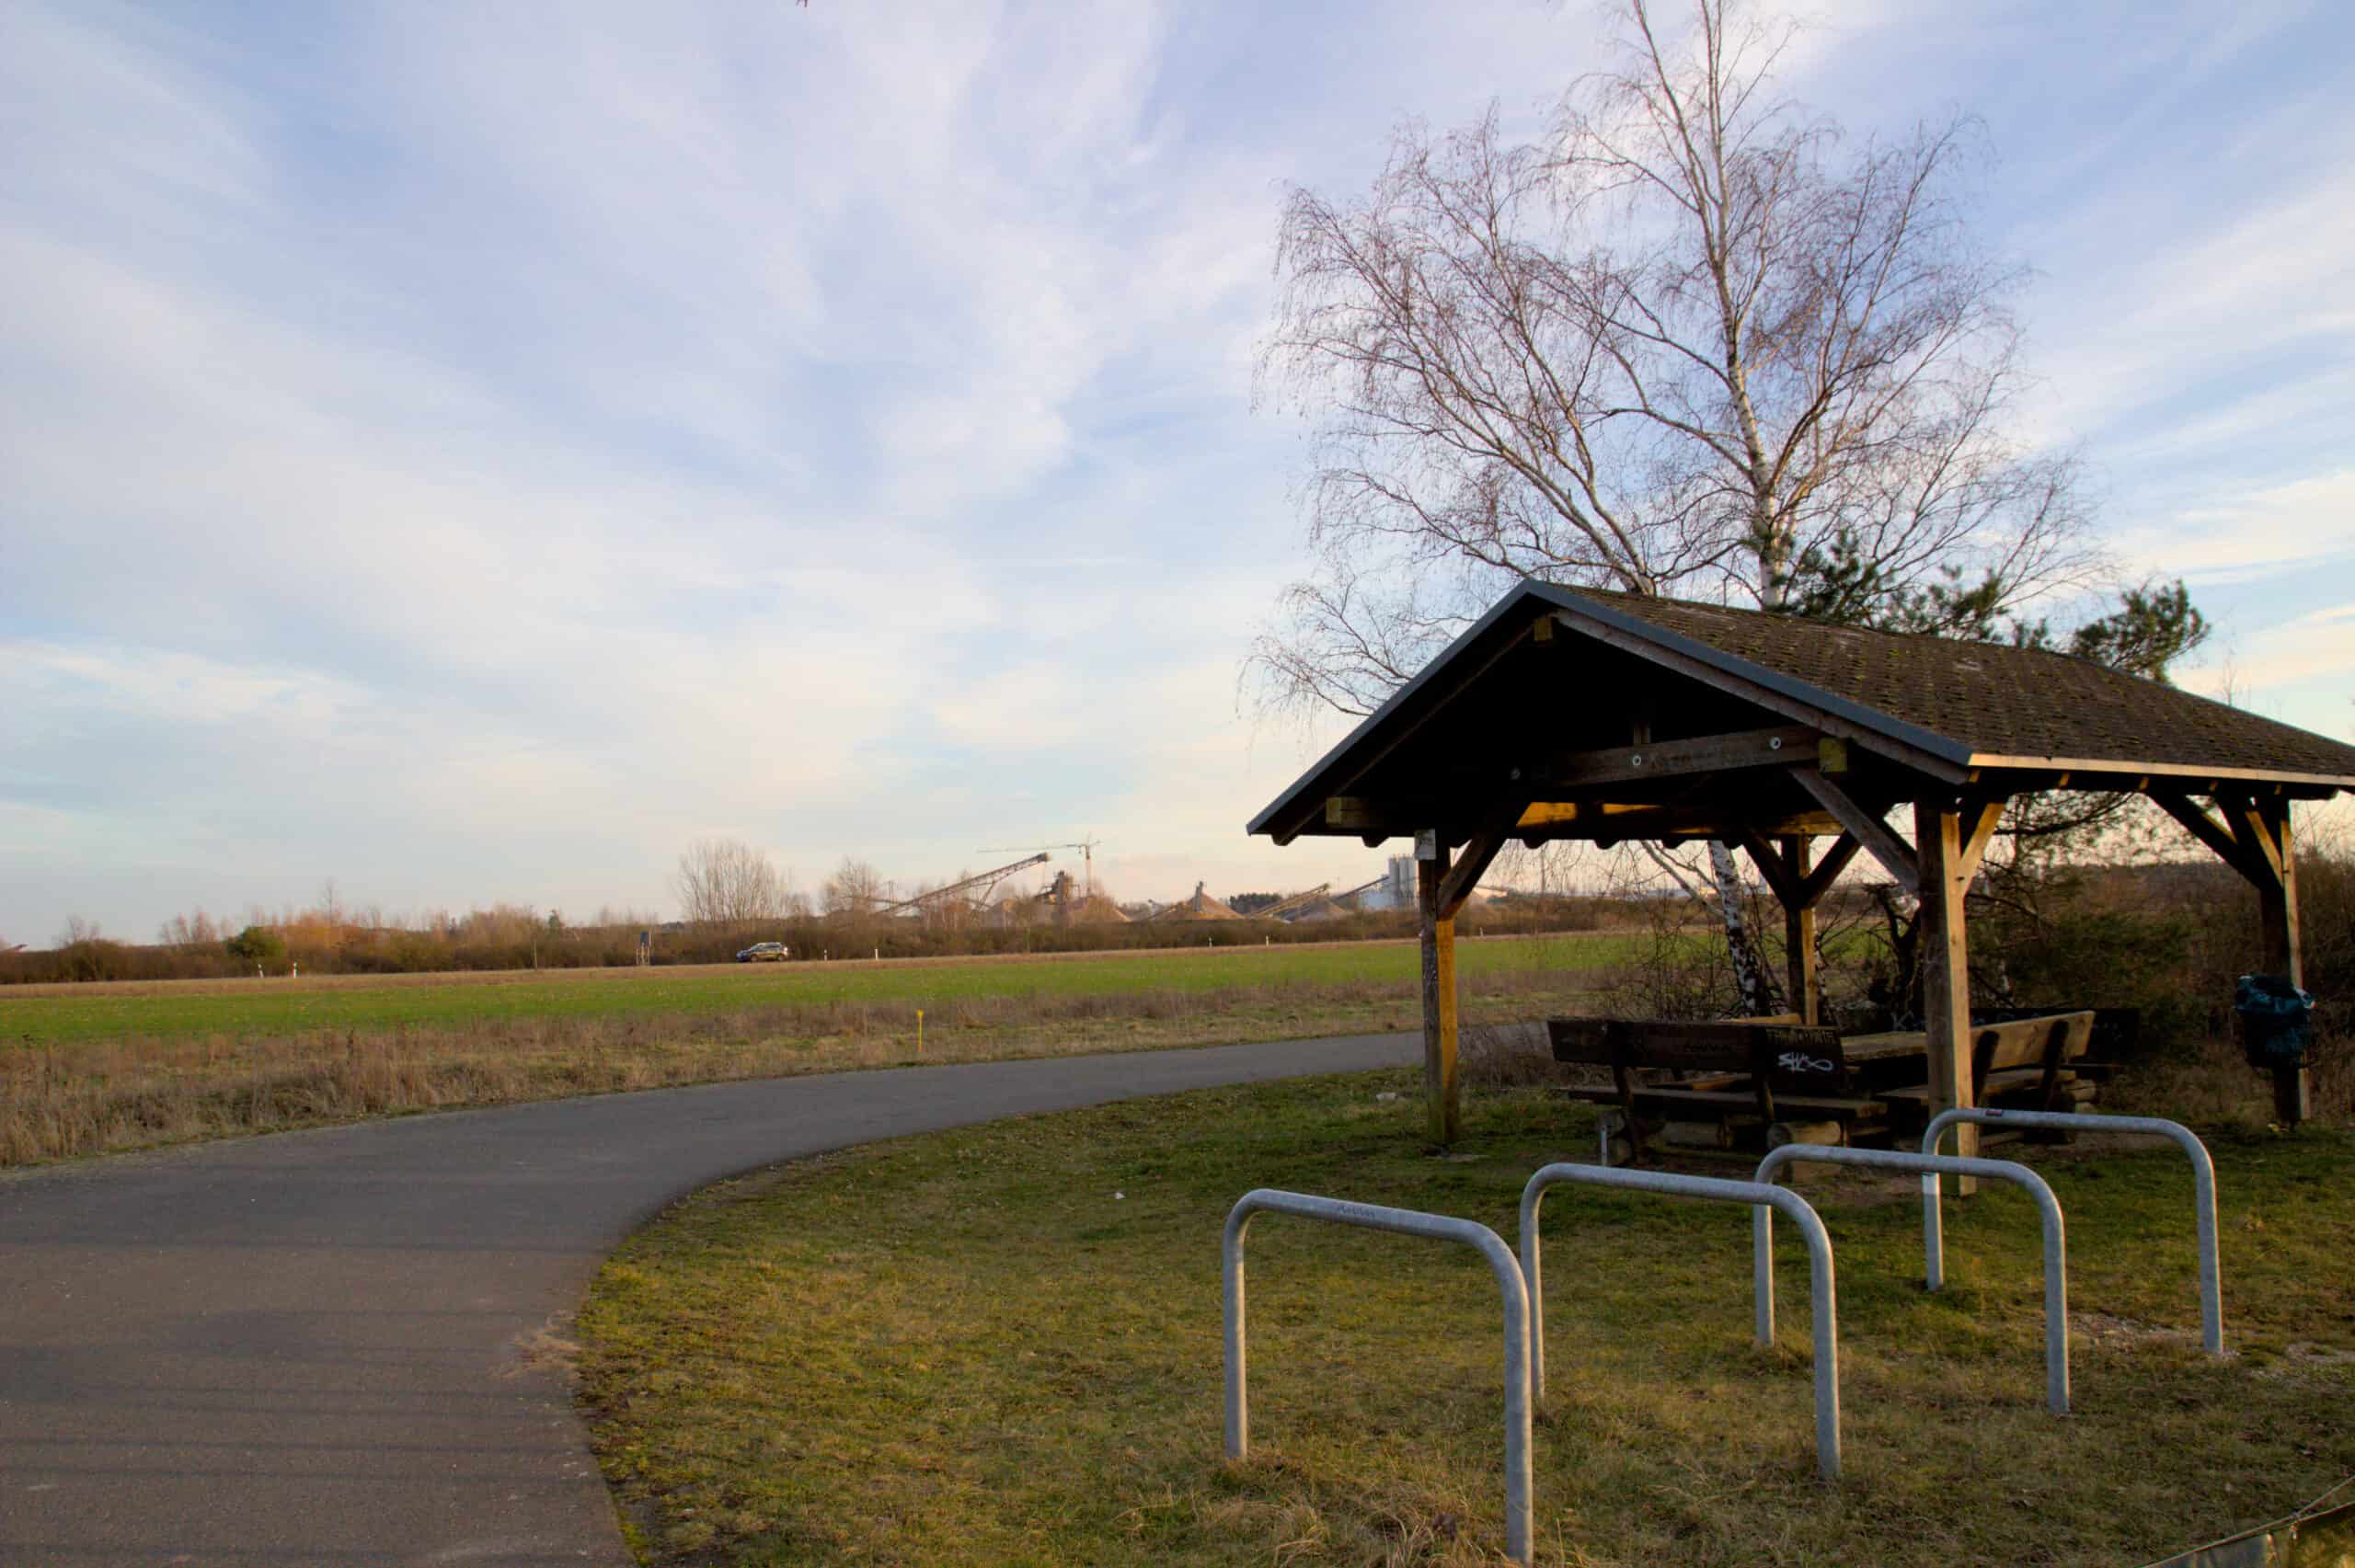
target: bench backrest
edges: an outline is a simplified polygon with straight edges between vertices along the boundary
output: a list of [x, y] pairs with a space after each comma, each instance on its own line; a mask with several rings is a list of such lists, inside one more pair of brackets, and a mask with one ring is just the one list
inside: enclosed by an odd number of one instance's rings
[[1650, 1069], [1705, 1073], [1729, 1072], [1754, 1074], [1778, 1093], [1837, 1094], [1845, 1089], [1847, 1070], [1836, 1030], [1789, 1024], [1740, 1021], [1688, 1021], [1557, 1018], [1547, 1020], [1554, 1058], [1562, 1062], [1609, 1066], [1621, 1070]]
[[1973, 1068], [1976, 1080], [1982, 1084], [1989, 1073], [2019, 1068], [2055, 1066], [2085, 1054], [2090, 1040], [2095, 1017], [2091, 1012], [2078, 1012], [1985, 1025], [1973, 1030]]

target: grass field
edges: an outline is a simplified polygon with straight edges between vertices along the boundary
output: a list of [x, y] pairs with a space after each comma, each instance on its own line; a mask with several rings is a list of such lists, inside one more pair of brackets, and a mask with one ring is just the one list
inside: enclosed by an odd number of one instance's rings
[[[1486, 1267], [1464, 1251], [1268, 1216], [1251, 1232], [1254, 1458], [1221, 1461], [1219, 1235], [1225, 1208], [1251, 1185], [1288, 1186], [1468, 1215], [1511, 1236], [1519, 1185], [1539, 1162], [1591, 1148], [1591, 1116], [1523, 1090], [1476, 1095], [1457, 1158], [1423, 1155], [1414, 1077], [1400, 1073], [1217, 1092], [1013, 1122], [856, 1150], [712, 1190], [674, 1208], [608, 1263], [580, 1314], [582, 1390], [599, 1454], [644, 1560], [658, 1563], [1476, 1563], [1501, 1551], [1498, 1302]], [[2318, 1129], [2290, 1139], [2216, 1131], [2229, 1362], [2200, 1356], [2183, 1165], [2172, 1149], [2031, 1150], [2069, 1216], [2075, 1414], [2043, 1411], [2037, 1226], [2026, 1200], [2005, 1187], [1949, 1206], [1949, 1289], [1923, 1296], [1915, 1196], [1907, 1182], [1805, 1175], [1838, 1248], [1846, 1474], [1830, 1486], [1814, 1475], [1805, 1265], [1796, 1245], [1781, 1249], [1782, 1341], [1771, 1354], [1750, 1345], [1748, 1216], [1717, 1207], [1566, 1187], [1549, 1202], [1546, 1281], [1552, 1396], [1541, 1412], [1534, 1477], [1540, 1561], [1551, 1564], [2132, 1564], [2288, 1512], [2355, 1470], [2355, 1307], [2342, 1263], [2355, 1239], [2354, 1137]]]
[[[106, 1039], [292, 1035], [310, 1031], [446, 1028], [530, 1019], [692, 1018], [777, 1006], [934, 1005], [985, 997], [1059, 998], [1149, 992], [1203, 992], [1241, 988], [1405, 983], [1419, 972], [1416, 944], [1396, 941], [1123, 953], [540, 972], [158, 982], [13, 988], [0, 992], [0, 1046], [55, 1046]], [[1629, 952], [1633, 937], [1600, 933], [1469, 940], [1459, 944], [1459, 972], [1468, 979], [1506, 971], [1601, 968]]]
[[[960, 961], [899, 961], [578, 974], [167, 983], [0, 999], [0, 1165], [442, 1108], [786, 1074], [1402, 1030], [1419, 1021], [1415, 946], [1396, 943]], [[1575, 936], [1471, 942], [1462, 946], [1459, 987], [1467, 1024], [1583, 1009], [1624, 941]]]

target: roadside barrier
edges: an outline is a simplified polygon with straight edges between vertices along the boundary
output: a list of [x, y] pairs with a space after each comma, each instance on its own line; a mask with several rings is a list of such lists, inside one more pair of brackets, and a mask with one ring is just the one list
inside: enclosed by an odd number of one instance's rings
[[1467, 1219], [1273, 1189], [1254, 1189], [1235, 1203], [1226, 1220], [1223, 1245], [1225, 1352], [1225, 1451], [1230, 1459], [1245, 1458], [1248, 1449], [1245, 1267], [1245, 1234], [1255, 1213], [1271, 1212], [1468, 1245], [1482, 1253], [1496, 1276], [1503, 1304], [1507, 1552], [1516, 1562], [1529, 1563], [1532, 1552], [1531, 1310], [1521, 1266], [1504, 1242], [1491, 1229]]
[[[2203, 1347], [2211, 1356], [2223, 1355], [2213, 1163], [2203, 1143], [2182, 1125], [2164, 1118], [1964, 1107], [1943, 1111], [1930, 1121], [1924, 1137], [1924, 1153], [1934, 1154], [1947, 1128], [1963, 1123], [2145, 1135], [2167, 1138], [2178, 1145], [2190, 1162], [2194, 1183], [2194, 1212]], [[1924, 1176], [1926, 1288], [1934, 1291], [1943, 1287], [1942, 1193], [1937, 1174]]]
[[[1926, 1190], [1943, 1173], [2007, 1181], [2025, 1188], [2039, 1206], [2042, 1225], [2048, 1406], [2056, 1415], [2069, 1413], [2070, 1397], [2064, 1219], [2049, 1185], [2029, 1168], [2013, 1162], [1842, 1147], [1790, 1144], [1770, 1150], [1754, 1173], [1755, 1181], [1767, 1183], [1786, 1164], [1801, 1162], [1921, 1173]], [[1772, 1340], [1774, 1306], [1772, 1213], [1762, 1207], [1753, 1219], [1753, 1246], [1758, 1330], [1762, 1342]]]
[[[1820, 1473], [1827, 1480], [1838, 1477], [1841, 1463], [1835, 1265], [1829, 1236], [1814, 1208], [1791, 1189], [1758, 1182], [1740, 1182], [1646, 1170], [1564, 1162], [1541, 1167], [1524, 1186], [1520, 1207], [1522, 1265], [1528, 1295], [1531, 1355], [1536, 1391], [1543, 1398], [1544, 1368], [1539, 1209], [1545, 1189], [1559, 1184], [1589, 1185], [1748, 1205], [1763, 1216], [1770, 1210], [1780, 1210], [1800, 1229], [1810, 1253], [1817, 1451]], [[1758, 1321], [1760, 1344], [1772, 1345], [1771, 1280], [1767, 1303]]]

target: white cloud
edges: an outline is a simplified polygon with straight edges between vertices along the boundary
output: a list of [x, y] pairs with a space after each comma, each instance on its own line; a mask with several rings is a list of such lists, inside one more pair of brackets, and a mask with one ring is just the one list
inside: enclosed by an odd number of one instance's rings
[[[1074, 8], [994, 2], [874, 15], [838, 6], [296, 10], [262, 28], [233, 9], [160, 17], [61, 5], [0, 9], [0, 99], [10, 106], [0, 200], [0, 926], [45, 933], [72, 904], [133, 933], [196, 897], [303, 898], [327, 875], [387, 904], [661, 902], [668, 863], [698, 832], [748, 837], [815, 878], [850, 850], [912, 881], [976, 861], [978, 845], [1097, 832], [1124, 895], [1365, 878], [1381, 857], [1351, 842], [1278, 851], [1240, 832], [1315, 749], [1236, 712], [1235, 668], [1298, 547], [1286, 494], [1295, 429], [1246, 410], [1281, 185], [1361, 186], [1401, 114], [1455, 123], [1495, 98], [1524, 123], [1596, 55], [1587, 16], [1511, 0], [1371, 6], [1349, 17], [1126, 3]], [[2086, 326], [2058, 340], [2056, 418], [2158, 470], [2189, 441], [2207, 468], [2126, 543], [2133, 556], [2223, 586], [2253, 558], [2276, 574], [2339, 569], [2349, 486], [2313, 432], [2345, 399], [2347, 184], [2312, 137], [2300, 157], [2204, 219], [2217, 179], [2155, 205], [2147, 193], [2176, 176], [2120, 141], [2029, 149], [2024, 179], [2119, 192], [2059, 234], [2051, 296]], [[1802, 92], [1885, 71], [1901, 43], [1883, 6], [1859, 3], [1791, 57]], [[2287, 692], [2328, 677], [2345, 627], [2305, 602], [2277, 633], [2236, 645]], [[2217, 84], [2216, 65], [2154, 38], [2118, 69]], [[2241, 89], [2278, 137], [2315, 126], [2313, 96]], [[2235, 59], [2260, 54], [2282, 24], [2268, 14], [2240, 29]], [[2153, 393], [2208, 381], [2223, 389], [2188, 413]], [[1983, 80], [1935, 77], [1939, 95], [1968, 98]]]
[[2264, 711], [2276, 704], [2265, 700], [2300, 683], [2325, 680], [2338, 688], [2334, 694], [2341, 704], [2355, 699], [2355, 602], [2349, 601], [2257, 629], [2200, 668], [2184, 672], [2182, 684], [2203, 694], [2245, 704]]
[[2182, 508], [2167, 518], [2130, 527], [2119, 535], [2120, 550], [2143, 571], [2183, 576], [2196, 584], [2238, 581], [2334, 564], [2338, 571], [2355, 571], [2355, 469], [2338, 469], [2235, 496], [2211, 498]]

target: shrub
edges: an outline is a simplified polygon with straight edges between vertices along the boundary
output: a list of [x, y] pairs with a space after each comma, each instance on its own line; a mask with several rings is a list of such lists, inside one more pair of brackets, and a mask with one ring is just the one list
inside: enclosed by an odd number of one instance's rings
[[244, 962], [267, 967], [285, 963], [288, 953], [286, 942], [275, 930], [259, 925], [249, 925], [224, 944], [228, 955]]

